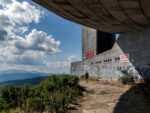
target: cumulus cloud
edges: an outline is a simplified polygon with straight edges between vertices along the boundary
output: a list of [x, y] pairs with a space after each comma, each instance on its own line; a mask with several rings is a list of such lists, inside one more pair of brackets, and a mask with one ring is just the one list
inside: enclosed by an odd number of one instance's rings
[[19, 56], [15, 56], [10, 59], [9, 58], [7, 62], [8, 64], [12, 64], [15, 65], [13, 64], [18, 65], [43, 65], [42, 61], [39, 59], [33, 57], [35, 56], [25, 56], [17, 57]]
[[[39, 55], [32, 55], [30, 56], [23, 56], [7, 57], [7, 63], [9, 62], [9, 65], [5, 65], [6, 63], [2, 64], [6, 67], [10, 69], [24, 69], [30, 71], [38, 71], [59, 73], [70, 73], [70, 67], [71, 61], [68, 59], [72, 57], [70, 55], [66, 60], [62, 61], [56, 61], [58, 62], [52, 61], [48, 61], [44, 58], [40, 57], [36, 57]], [[0, 67], [2, 69], [4, 68], [1, 64]], [[76, 57], [76, 59], [80, 59], [78, 58]], [[13, 68], [12, 66], [13, 64]]]
[[1, 0], [0, 3], [0, 5], [4, 5], [2, 6], [9, 4], [13, 3], [12, 2], [12, 0]]
[[70, 73], [70, 68], [71, 62], [72, 62], [80, 60], [77, 56], [73, 55], [69, 56], [66, 60], [67, 61], [53, 62], [44, 62], [44, 63], [48, 68], [49, 69], [54, 70], [56, 72], [61, 72], [61, 73], [65, 72], [66, 73]]
[[[62, 51], [59, 49], [60, 43], [61, 45], [60, 41], [56, 41], [52, 35], [50, 35], [43, 31], [40, 31], [36, 29], [29, 31], [29, 24], [31, 23], [35, 23], [35, 24], [39, 23], [41, 18], [44, 17], [44, 12], [40, 10], [36, 7], [32, 5], [25, 1], [20, 2], [16, 0], [0, 0], [0, 63], [4, 65], [6, 66], [4, 67], [10, 68], [11, 65], [13, 69], [14, 68], [24, 68], [29, 70], [31, 69], [40, 70], [38, 69], [48, 70], [50, 67], [50, 62], [46, 61], [45, 58], [51, 56], [49, 55], [55, 54]], [[57, 67], [59, 67], [60, 63], [53, 64]], [[28, 35], [26, 32], [28, 31]]]
[[18, 27], [18, 28], [13, 30], [14, 32], [22, 34], [26, 32], [27, 30], [28, 32], [28, 27], [26, 26], [22, 26], [24, 27]]
[[53, 68], [57, 68], [55, 69], [61, 68], [65, 68], [69, 69], [70, 67], [71, 62], [78, 61], [79, 59], [77, 56], [73, 55], [69, 56], [65, 61], [55, 62], [44, 62], [48, 67]]
[[64, 68], [68, 67], [69, 69], [70, 64], [71, 63], [67, 61], [64, 61], [60, 62], [45, 62], [46, 66], [50, 68], [51, 69], [57, 69]]
[[5, 39], [5, 38], [7, 34], [7, 32], [2, 30], [0, 30], [0, 41], [6, 40]]
[[25, 25], [32, 23], [32, 22], [37, 23], [41, 20], [40, 19], [44, 16], [44, 11], [42, 11], [38, 9], [34, 6], [33, 6], [27, 2], [25, 1], [19, 2], [16, 0], [0, 0], [0, 30], [3, 31], [7, 32], [7, 36], [8, 34], [10, 39], [11, 38], [13, 37], [10, 37], [11, 34], [15, 35], [17, 33], [21, 33], [21, 34], [25, 33], [28, 29], [29, 28]]
[[25, 1], [20, 2], [16, 0], [0, 0], [0, 65], [1, 63], [0, 68], [1, 70], [12, 69], [24, 69], [30, 71], [40, 71], [47, 72], [64, 73], [69, 73], [70, 69], [70, 63], [76, 61], [80, 59], [75, 55], [72, 55], [67, 58], [63, 61], [59, 61], [55, 62], [50, 60], [51, 55], [61, 52], [60, 47], [61, 42], [54, 39], [53, 35], [52, 35], [45, 33], [47, 32], [36, 30], [38, 29], [33, 29], [29, 32], [29, 24], [31, 23], [35, 23], [35, 24], [39, 23], [41, 18], [44, 17], [44, 12], [40, 10], [36, 7], [32, 5]]
[[16, 23], [18, 24], [22, 24], [26, 23], [26, 24], [30, 23], [34, 21], [34, 22], [38, 23], [40, 19], [43, 16], [41, 15], [45, 13], [44, 12], [39, 10], [34, 6], [30, 5], [29, 3], [25, 1], [21, 2], [19, 2], [15, 0], [1, 0], [0, 5], [2, 5], [3, 9], [2, 7], [2, 10], [0, 10], [0, 14], [3, 15], [8, 16], [11, 21]]
[[48, 55], [55, 54], [59, 52], [60, 52], [59, 45], [60, 47], [60, 41], [55, 41], [55, 39], [50, 35], [42, 31], [38, 31], [35, 29], [33, 29], [29, 34], [24, 37], [16, 37], [15, 39], [6, 41], [2, 43], [5, 43], [5, 47], [4, 44], [0, 49], [0, 58], [4, 60], [2, 61], [5, 61], [5, 63], [17, 64], [32, 65], [39, 65], [43, 63], [39, 60], [41, 59], [45, 56]]
[[24, 51], [31, 50], [38, 51], [42, 51], [48, 53], [56, 53], [61, 51], [59, 49], [60, 41], [55, 41], [55, 39], [50, 35], [49, 35], [46, 33], [42, 31], [38, 31], [35, 29], [33, 29], [31, 33], [29, 33], [26, 37], [16, 41], [15, 43], [15, 47], [19, 50]]
[[35, 29], [32, 30], [29, 34], [24, 37], [19, 36], [18, 34], [22, 34], [28, 31], [28, 27], [26, 25], [33, 22], [38, 23], [41, 17], [43, 16], [44, 12], [38, 9], [34, 6], [25, 1], [21, 2], [19, 2], [16, 0], [1, 0], [0, 3], [0, 4], [2, 8], [0, 8], [0, 44], [4, 44], [4, 42], [6, 46], [5, 48], [1, 48], [1, 52], [7, 51], [7, 53], [12, 54], [10, 53], [17, 54], [24, 54], [24, 52], [31, 51], [36, 51], [34, 52], [40, 51], [38, 52], [52, 53], [56, 53], [61, 51], [59, 49], [60, 41], [55, 41], [55, 39], [51, 36], [53, 35], [48, 35], [48, 34], [42, 31], [38, 31]]
[[79, 58], [75, 55], [71, 55], [73, 56], [69, 56], [68, 59], [69, 62], [74, 62], [79, 60]]
[[10, 18], [0, 13], [0, 30], [4, 31], [8, 33], [11, 33], [11, 31], [15, 25], [14, 26], [14, 22], [13, 24], [10, 19], [8, 19]]

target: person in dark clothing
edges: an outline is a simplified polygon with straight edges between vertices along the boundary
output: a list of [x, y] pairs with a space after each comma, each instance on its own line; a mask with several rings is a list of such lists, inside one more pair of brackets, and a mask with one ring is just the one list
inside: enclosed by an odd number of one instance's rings
[[89, 75], [87, 71], [86, 70], [85, 77], [87, 83], [88, 83], [88, 79]]

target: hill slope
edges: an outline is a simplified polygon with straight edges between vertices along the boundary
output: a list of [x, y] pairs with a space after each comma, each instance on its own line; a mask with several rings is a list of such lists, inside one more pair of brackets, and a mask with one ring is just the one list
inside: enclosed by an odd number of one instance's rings
[[32, 86], [36, 85], [42, 81], [43, 80], [49, 77], [47, 76], [41, 76], [32, 78], [17, 80], [13, 80], [2, 82], [1, 81], [0, 86], [4, 86], [12, 84], [18, 86], [22, 86], [26, 83]]

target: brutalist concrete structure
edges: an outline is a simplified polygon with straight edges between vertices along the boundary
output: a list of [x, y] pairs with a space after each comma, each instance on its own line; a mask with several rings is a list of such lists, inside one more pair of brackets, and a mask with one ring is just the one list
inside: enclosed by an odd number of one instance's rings
[[86, 59], [86, 57], [90, 58], [91, 57], [95, 55], [96, 55], [96, 51], [97, 47], [96, 45], [97, 41], [97, 30], [92, 28], [86, 27], [83, 26], [82, 29], [82, 59]]
[[[83, 28], [83, 31], [87, 31], [89, 33], [83, 32], [83, 46], [82, 61], [78, 62], [72, 63], [71, 68], [71, 73], [73, 74], [80, 75], [84, 74], [84, 70], [88, 70], [91, 76], [95, 76], [104, 78], [109, 79], [118, 79], [122, 75], [121, 70], [126, 70], [131, 71], [133, 75], [138, 76], [139, 74], [136, 69], [147, 70], [147, 75], [150, 75], [150, 16], [150, 10], [149, 3], [150, 5], [150, 0], [32, 0], [35, 2], [43, 6], [49, 10], [60, 16], [64, 18], [83, 25], [88, 27], [95, 28], [93, 29], [87, 28]], [[103, 34], [102, 35], [106, 38], [112, 36], [112, 35], [105, 36], [103, 35], [108, 33], [106, 33], [104, 32], [113, 33], [119, 33], [120, 35], [118, 40], [114, 44], [112, 39], [106, 40], [99, 38], [95, 38], [99, 35]], [[100, 43], [103, 43], [102, 47], [97, 47]], [[108, 48], [104, 45], [110, 45]]]
[[111, 49], [113, 45], [115, 42], [115, 34], [108, 33], [104, 32], [91, 28], [83, 26], [82, 27], [82, 58], [83, 60], [89, 58], [90, 58], [107, 50]]
[[150, 5], [150, 0], [32, 0], [35, 2], [39, 4], [58, 15], [64, 18], [83, 25], [100, 30], [101, 31], [112, 33], [119, 33], [133, 31], [147, 29], [150, 25], [150, 10], [149, 3]]
[[[144, 68], [149, 68], [150, 60], [150, 29], [146, 29], [148, 30], [137, 31], [133, 32], [121, 33], [118, 39], [114, 44], [112, 48], [94, 56], [93, 56], [90, 58], [83, 59], [82, 61], [72, 63], [71, 66], [71, 74], [76, 75], [82, 75], [87, 71], [89, 72], [90, 76], [97, 77], [101, 77], [102, 79], [111, 80], [118, 80], [120, 76], [122, 76], [123, 75], [121, 71], [124, 70], [125, 70], [130, 73], [137, 77], [141, 77], [136, 69], [139, 68], [143, 69]], [[91, 28], [87, 29], [90, 30], [90, 29]], [[84, 39], [86, 39], [85, 36]], [[104, 43], [107, 44], [107, 42]], [[150, 71], [146, 72], [149, 73], [149, 72]]]

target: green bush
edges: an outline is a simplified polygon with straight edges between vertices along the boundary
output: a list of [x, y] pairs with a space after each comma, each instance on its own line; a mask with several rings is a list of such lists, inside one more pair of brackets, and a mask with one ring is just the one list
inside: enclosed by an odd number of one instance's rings
[[6, 87], [2, 89], [0, 97], [0, 105], [0, 112], [4, 111], [5, 110], [14, 109], [17, 107], [18, 107], [22, 110], [27, 112], [28, 113], [39, 112], [48, 111], [51, 113], [67, 113], [69, 103], [77, 97], [82, 95], [83, 88], [82, 88], [78, 85], [79, 79], [78, 77], [69, 75], [57, 76], [53, 75], [44, 80], [36, 86], [32, 87], [26, 84], [23, 86], [19, 87], [11, 85]]
[[0, 111], [4, 111], [4, 110], [8, 109], [8, 106], [4, 99], [0, 97]]
[[125, 75], [121, 77], [120, 78], [119, 80], [122, 84], [126, 85], [130, 85], [134, 84], [134, 80], [132, 76], [130, 75]]
[[42, 112], [45, 110], [45, 103], [41, 100], [43, 99], [37, 97], [35, 98], [29, 98], [25, 101], [27, 102], [25, 107], [27, 112], [31, 112], [32, 113], [33, 111]]
[[18, 113], [16, 112], [11, 111], [3, 110], [5, 111], [1, 111], [0, 113]]

